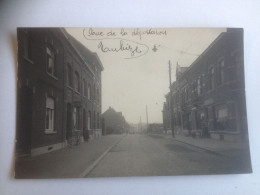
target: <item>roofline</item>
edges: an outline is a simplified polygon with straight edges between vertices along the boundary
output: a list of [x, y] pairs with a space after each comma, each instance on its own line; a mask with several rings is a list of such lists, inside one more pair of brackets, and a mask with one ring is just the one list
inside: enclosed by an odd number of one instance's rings
[[219, 41], [227, 32], [227, 31], [225, 32], [221, 32], [213, 42], [211, 42], [211, 44], [197, 57], [191, 64], [187, 69], [188, 70], [186, 70], [180, 75], [181, 79], [187, 71], [188, 72], [193, 66], [195, 66], [196, 63], [203, 57], [204, 57], [205, 54]]
[[[66, 28], [60, 28], [61, 31], [65, 37], [68, 41], [68, 42], [70, 45], [76, 52], [87, 67], [94, 77], [95, 74], [93, 70], [92, 69], [84, 59], [78, 50], [69, 40], [71, 35], [69, 35], [65, 29]], [[87, 50], [88, 49], [93, 55], [93, 52], [92, 52], [87, 48], [84, 46]]]
[[95, 56], [98, 61], [102, 71], [104, 70], [103, 64], [102, 63], [99, 57], [96, 52], [91, 52], [94, 54], [92, 55], [96, 55]]

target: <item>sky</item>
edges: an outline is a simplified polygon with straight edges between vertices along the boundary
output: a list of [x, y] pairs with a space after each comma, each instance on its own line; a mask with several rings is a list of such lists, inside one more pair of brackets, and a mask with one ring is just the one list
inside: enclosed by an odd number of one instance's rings
[[227, 30], [223, 28], [139, 28], [128, 28], [124, 29], [120, 28], [66, 28], [67, 32], [73, 36], [89, 49], [93, 52], [97, 53], [104, 67], [104, 71], [102, 71], [102, 113], [107, 110], [110, 106], [123, 114], [127, 122], [132, 123], [146, 122], [146, 105], [148, 112], [148, 123], [162, 123], [162, 111], [165, 100], [165, 96], [169, 91], [169, 61], [171, 62], [172, 70], [172, 82], [175, 81], [175, 72], [177, 63], [181, 66], [190, 66], [195, 59], [215, 40], [220, 33]]

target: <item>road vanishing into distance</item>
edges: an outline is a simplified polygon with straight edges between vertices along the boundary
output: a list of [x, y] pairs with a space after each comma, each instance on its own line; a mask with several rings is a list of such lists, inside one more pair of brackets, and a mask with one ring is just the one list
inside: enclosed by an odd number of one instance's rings
[[232, 158], [219, 153], [213, 152], [174, 140], [169, 137], [168, 138], [158, 135], [129, 134], [129, 135], [123, 137], [120, 142], [110, 149], [106, 155], [100, 161], [85, 177], [114, 177], [137, 176], [159, 176], [182, 175], [189, 175], [220, 174], [236, 173], [243, 171], [243, 167], [240, 166], [236, 158]]

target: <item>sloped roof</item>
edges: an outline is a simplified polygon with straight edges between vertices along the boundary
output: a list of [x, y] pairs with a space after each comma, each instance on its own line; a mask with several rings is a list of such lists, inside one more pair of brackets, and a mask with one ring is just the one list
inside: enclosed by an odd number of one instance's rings
[[80, 42], [71, 35], [64, 29], [62, 31], [66, 36], [68, 40], [74, 48], [79, 54], [87, 64], [91, 67], [91, 68], [93, 72], [94, 68], [93, 61], [99, 65], [102, 71], [104, 68], [97, 54], [96, 53], [91, 51]]
[[123, 115], [122, 112], [117, 112], [111, 107], [110, 107], [101, 115], [104, 116], [112, 114], [123, 119], [124, 121], [125, 119]]

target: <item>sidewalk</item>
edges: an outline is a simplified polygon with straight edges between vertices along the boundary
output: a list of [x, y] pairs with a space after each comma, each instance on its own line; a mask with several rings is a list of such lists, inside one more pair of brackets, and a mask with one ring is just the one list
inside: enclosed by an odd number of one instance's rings
[[251, 159], [250, 155], [249, 142], [247, 141], [234, 142], [230, 141], [222, 140], [218, 140], [210, 138], [194, 138], [186, 136], [180, 135], [176, 135], [175, 138], [172, 138], [172, 135], [170, 135], [171, 139], [173, 139], [177, 141], [180, 142], [197, 147], [206, 151], [212, 154], [218, 155], [224, 157], [222, 158], [227, 158], [232, 162], [231, 164], [235, 171], [236, 169], [235, 173], [251, 173], [252, 171]]
[[30, 179], [35, 178], [78, 178], [89, 167], [103, 154], [104, 154], [107, 149], [115, 144], [121, 140], [124, 135], [108, 135], [86, 142], [80, 144], [80, 145], [69, 148], [69, 147], [56, 151], [49, 153], [40, 155], [36, 157], [30, 158], [19, 159], [16, 163], [15, 178], [26, 178]]
[[169, 139], [173, 139], [173, 140], [197, 147], [201, 149], [203, 149], [207, 151], [217, 153], [225, 156], [229, 156], [235, 153], [236, 152], [245, 153], [249, 153], [249, 143], [246, 141], [235, 142], [222, 140], [218, 140], [210, 138], [200, 138], [196, 137], [194, 138], [189, 136], [179, 135], [175, 135], [175, 138], [172, 137], [172, 134], [160, 134], [163, 136]]

